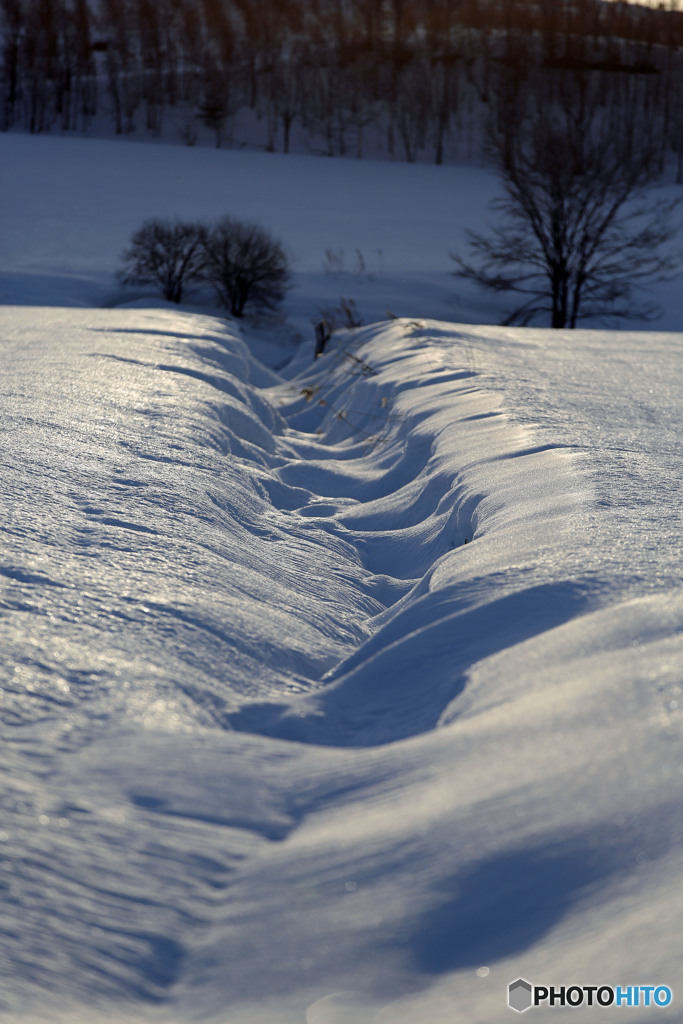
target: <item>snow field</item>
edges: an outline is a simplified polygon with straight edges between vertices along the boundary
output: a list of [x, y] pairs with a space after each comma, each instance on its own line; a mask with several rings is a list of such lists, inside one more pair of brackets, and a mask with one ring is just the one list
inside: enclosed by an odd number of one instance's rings
[[[451, 252], [464, 251], [467, 229], [480, 230], [494, 218], [489, 205], [500, 193], [492, 171], [476, 166], [436, 166], [227, 150], [197, 149], [158, 143], [5, 133], [0, 136], [0, 186], [5, 197], [0, 245], [0, 304], [112, 307], [145, 296], [158, 306], [159, 296], [150, 289], [123, 293], [114, 276], [122, 252], [144, 220], [151, 217], [213, 221], [226, 214], [257, 221], [279, 238], [292, 259], [295, 285], [285, 305], [289, 324], [308, 337], [311, 317], [336, 308], [342, 297], [354, 299], [363, 324], [385, 319], [388, 312], [403, 317], [421, 316], [478, 324], [501, 323], [510, 308], [510, 297], [500, 299], [452, 276]], [[683, 321], [683, 293], [677, 279], [654, 286], [651, 295], [664, 311], [653, 327], [678, 332]], [[213, 295], [199, 292], [185, 299], [204, 308], [213, 306]], [[661, 193], [672, 198], [679, 190], [669, 185]]]
[[[315, 365], [305, 347], [284, 379], [256, 363], [233, 329], [217, 319], [168, 311], [8, 309], [3, 316], [3, 747], [4, 789], [2, 1006], [8, 1020], [130, 1020], [331, 1021], [501, 1020], [507, 982], [516, 976], [582, 983], [646, 978], [677, 986], [680, 916], [670, 896], [680, 874], [680, 598], [663, 572], [645, 573], [650, 545], [637, 518], [616, 502], [594, 519], [599, 479], [613, 446], [590, 452], [591, 417], [608, 373], [585, 378], [576, 368], [600, 361], [588, 331], [563, 345], [569, 372], [535, 430], [508, 417], [499, 388], [524, 348], [525, 388], [540, 387], [550, 348], [542, 332], [502, 332], [404, 320], [337, 337]], [[670, 456], [665, 432], [641, 432], [630, 417], [652, 464]], [[678, 346], [660, 336], [658, 371], [672, 381]], [[676, 515], [665, 488], [657, 516]], [[678, 572], [672, 536], [666, 555], [671, 576]]]
[[[681, 349], [679, 334], [475, 327], [420, 318], [498, 320], [502, 311], [457, 288], [447, 258], [467, 227], [480, 227], [495, 186], [479, 169], [417, 167], [98, 141], [0, 135], [0, 176], [7, 202], [0, 245], [0, 589], [0, 1016], [10, 1024], [185, 1024], [191, 1020], [238, 1024], [495, 1024], [507, 1018], [506, 985], [519, 975], [539, 984], [668, 984], [675, 994], [669, 1010], [628, 1010], [636, 1024], [679, 1020], [681, 833]], [[112, 277], [122, 247], [147, 215], [215, 218], [227, 212], [260, 220], [291, 247], [296, 275], [284, 322], [238, 328], [220, 317], [165, 307], [152, 294], [122, 296]], [[337, 335], [314, 364], [310, 319], [343, 296], [355, 298], [364, 320], [403, 317]], [[680, 291], [663, 285], [664, 327], [680, 326]], [[322, 269], [326, 248], [344, 252], [343, 267]], [[292, 327], [309, 340], [288, 365]], [[596, 1008], [580, 1011], [588, 1024], [616, 1015]], [[559, 1010], [538, 1010], [534, 1020], [553, 1022]]]
[[[0, 139], [0, 184], [7, 198], [0, 249], [0, 303], [63, 306], [111, 306], [149, 294], [159, 304], [154, 289], [123, 292], [113, 276], [134, 230], [148, 217], [213, 221], [226, 214], [259, 222], [282, 241], [293, 262], [295, 288], [286, 307], [291, 320], [307, 333], [316, 308], [335, 308], [341, 296], [354, 297], [364, 321], [384, 318], [388, 308], [396, 315], [413, 315], [411, 299], [417, 288], [438, 315], [454, 315], [461, 309], [448, 252], [460, 243], [463, 227], [476, 225], [494, 191], [494, 177], [478, 168], [441, 168], [374, 161], [340, 161], [327, 158], [217, 150], [105, 140], [5, 134]], [[324, 270], [328, 248], [337, 256], [336, 270]], [[467, 195], [467, 210], [453, 208], [453, 196]], [[197, 294], [188, 300], [213, 305], [213, 296]], [[366, 269], [360, 272], [357, 251], [361, 252]]]

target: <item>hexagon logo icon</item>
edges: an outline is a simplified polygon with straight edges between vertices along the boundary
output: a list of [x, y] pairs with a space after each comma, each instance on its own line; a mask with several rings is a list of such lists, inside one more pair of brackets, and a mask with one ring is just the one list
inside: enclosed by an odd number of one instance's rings
[[533, 1006], [532, 990], [532, 985], [524, 979], [519, 978], [508, 985], [508, 1004], [511, 1009], [521, 1014]]

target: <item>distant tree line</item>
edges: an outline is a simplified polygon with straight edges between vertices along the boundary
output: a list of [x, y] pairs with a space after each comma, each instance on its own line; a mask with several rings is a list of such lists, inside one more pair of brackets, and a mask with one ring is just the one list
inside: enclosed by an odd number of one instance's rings
[[482, 124], [490, 114], [513, 129], [524, 115], [524, 93], [531, 85], [543, 91], [565, 77], [588, 79], [612, 125], [641, 120], [657, 140], [655, 158], [661, 166], [672, 153], [677, 157], [679, 180], [683, 180], [683, 12], [670, 0], [654, 8], [604, 0], [97, 0], [0, 0], [0, 128], [21, 127], [31, 132], [89, 130], [96, 118], [119, 133], [177, 131], [189, 145], [196, 141], [200, 125], [212, 133], [217, 146], [235, 143], [236, 115], [250, 112], [266, 149], [289, 151], [295, 129], [303, 142], [330, 155], [363, 156], [370, 146], [397, 159], [442, 161], [479, 152]]

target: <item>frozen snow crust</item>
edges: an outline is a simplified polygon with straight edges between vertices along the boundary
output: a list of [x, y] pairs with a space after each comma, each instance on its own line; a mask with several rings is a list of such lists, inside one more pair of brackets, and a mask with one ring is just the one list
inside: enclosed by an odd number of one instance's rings
[[[227, 321], [168, 310], [4, 309], [2, 316], [0, 719], [3, 816], [0, 822], [0, 1016], [9, 1021], [391, 1022], [494, 1022], [507, 1019], [507, 983], [519, 976], [539, 984], [666, 984], [680, 991], [681, 880], [681, 683], [680, 342], [676, 336], [470, 328], [404, 319], [337, 336], [315, 364], [307, 346], [281, 375], [260, 365]], [[629, 1011], [630, 1020], [679, 1020], [675, 1006], [667, 1010]], [[605, 1010], [582, 1010], [582, 1021], [604, 1020]]]

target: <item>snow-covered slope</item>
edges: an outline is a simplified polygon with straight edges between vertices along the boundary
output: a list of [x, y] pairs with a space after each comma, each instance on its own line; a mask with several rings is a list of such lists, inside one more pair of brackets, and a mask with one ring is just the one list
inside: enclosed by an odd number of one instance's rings
[[281, 239], [293, 263], [296, 284], [287, 309], [308, 331], [317, 307], [334, 307], [342, 295], [354, 299], [364, 320], [384, 318], [388, 307], [395, 315], [415, 314], [414, 297], [419, 293], [435, 315], [463, 318], [462, 303], [452, 273], [449, 251], [461, 245], [464, 228], [478, 225], [496, 188], [493, 175], [478, 168], [438, 167], [239, 151], [197, 150], [180, 146], [0, 133], [0, 186], [6, 198], [0, 242], [0, 303], [81, 306], [102, 306], [120, 303], [124, 298], [113, 274], [132, 233], [149, 217], [214, 220], [227, 214], [257, 221]]
[[[354, 300], [362, 323], [384, 320], [389, 310], [396, 316], [421, 316], [473, 323], [500, 323], [516, 304], [514, 297], [491, 295], [453, 277], [449, 252], [464, 251], [467, 229], [480, 229], [494, 218], [489, 205], [500, 192], [494, 173], [481, 167], [416, 165], [367, 160], [346, 160], [230, 150], [214, 150], [138, 142], [0, 133], [0, 191], [4, 199], [0, 237], [0, 303], [69, 306], [114, 306], [126, 300], [114, 277], [121, 253], [144, 220], [151, 217], [214, 220], [227, 214], [259, 222], [281, 239], [292, 259], [295, 283], [285, 307], [291, 324], [308, 335], [311, 317], [337, 306], [341, 297]], [[683, 324], [683, 291], [678, 280], [654, 287], [650, 297], [664, 308], [656, 329], [679, 331]], [[129, 292], [128, 299], [148, 295], [158, 302], [154, 288]], [[212, 296], [193, 295], [187, 299], [205, 306]], [[669, 185], [663, 193], [673, 199], [680, 189]]]
[[[665, 984], [681, 992], [681, 710], [680, 338], [676, 335], [516, 331], [404, 319], [339, 336], [315, 364], [305, 349], [282, 377], [259, 365], [226, 321], [166, 310], [4, 309], [1, 320], [0, 527], [3, 818], [0, 824], [0, 1011], [8, 1021], [205, 1020], [275, 1024], [495, 1022], [508, 1018], [507, 983], [520, 975], [538, 984]], [[676, 1003], [669, 1010], [629, 1010], [630, 1019], [676, 1021]], [[580, 1019], [606, 1019], [596, 1007]]]

